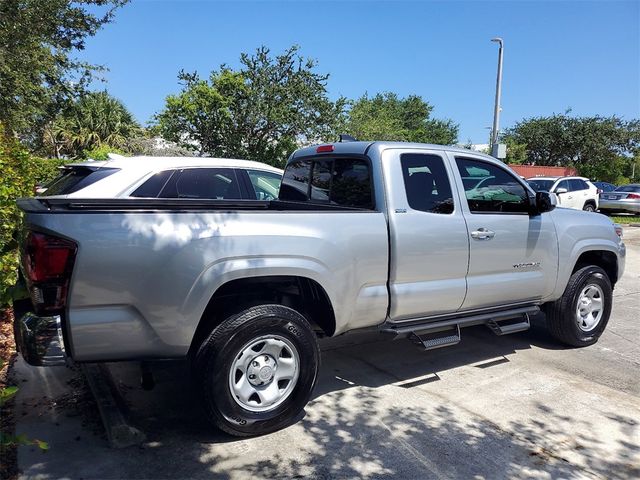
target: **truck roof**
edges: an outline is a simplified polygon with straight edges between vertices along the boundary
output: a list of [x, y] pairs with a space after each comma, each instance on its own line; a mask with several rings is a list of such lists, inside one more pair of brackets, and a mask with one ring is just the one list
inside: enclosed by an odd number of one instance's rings
[[334, 147], [333, 154], [357, 154], [364, 155], [371, 148], [377, 148], [381, 150], [389, 148], [418, 149], [424, 149], [442, 151], [447, 151], [482, 156], [491, 160], [501, 162], [501, 161], [486, 154], [459, 147], [443, 145], [409, 142], [390, 141], [351, 141], [347, 142], [339, 142], [315, 145], [299, 149], [290, 158], [294, 158], [317, 154], [317, 148], [322, 145], [331, 145]]

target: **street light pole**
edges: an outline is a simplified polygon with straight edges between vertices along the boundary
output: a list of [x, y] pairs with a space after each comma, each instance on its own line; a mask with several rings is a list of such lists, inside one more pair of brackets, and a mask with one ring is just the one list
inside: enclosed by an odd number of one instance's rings
[[490, 40], [493, 42], [497, 42], [499, 45], [499, 51], [497, 75], [496, 86], [496, 90], [494, 112], [493, 126], [492, 129], [491, 146], [492, 154], [496, 156], [499, 130], [499, 121], [501, 106], [500, 107], [501, 97], [502, 71], [503, 55], [503, 42], [502, 38], [497, 37]]

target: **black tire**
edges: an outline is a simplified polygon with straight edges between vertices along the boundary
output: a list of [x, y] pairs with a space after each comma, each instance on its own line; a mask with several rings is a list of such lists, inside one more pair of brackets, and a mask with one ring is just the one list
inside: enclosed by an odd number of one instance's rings
[[[236, 314], [230, 316], [217, 326], [204, 342], [196, 354], [194, 368], [207, 414], [212, 423], [222, 430], [234, 436], [250, 436], [266, 434], [276, 431], [292, 423], [304, 408], [310, 398], [317, 379], [320, 361], [320, 352], [316, 336], [305, 318], [295, 310], [279, 305], [261, 305], [248, 308]], [[255, 340], [268, 335], [288, 340], [295, 348], [299, 361], [297, 381], [288, 395], [280, 404], [269, 410], [257, 412], [244, 408], [236, 400], [231, 390], [229, 375], [236, 359], [240, 359], [243, 347]]]
[[586, 211], [591, 212], [595, 212], [596, 210], [596, 209], [595, 205], [591, 202], [587, 202], [583, 207], [583, 210]]
[[[596, 343], [606, 327], [611, 313], [612, 305], [612, 287], [608, 276], [602, 268], [595, 266], [586, 266], [573, 273], [561, 298], [554, 302], [547, 303], [543, 307], [548, 328], [553, 337], [565, 344], [576, 347], [583, 347]], [[581, 293], [588, 285], [598, 285], [602, 292], [603, 301], [602, 315], [597, 324], [588, 332], [579, 327], [576, 311]]]

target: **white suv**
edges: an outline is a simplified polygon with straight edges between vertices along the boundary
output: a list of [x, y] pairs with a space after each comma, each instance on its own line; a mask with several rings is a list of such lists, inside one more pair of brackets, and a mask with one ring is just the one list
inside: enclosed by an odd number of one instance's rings
[[92, 161], [70, 164], [62, 167], [60, 175], [46, 186], [36, 191], [37, 195], [71, 198], [122, 198], [126, 197], [167, 198], [231, 199], [272, 200], [277, 198], [283, 171], [259, 162], [242, 160], [194, 157], [123, 157], [110, 154], [110, 159], [106, 161]]
[[535, 191], [546, 191], [557, 194], [559, 207], [570, 208], [594, 212], [598, 209], [599, 193], [598, 188], [590, 182], [587, 178], [574, 176], [575, 177], [533, 177], [526, 180]]

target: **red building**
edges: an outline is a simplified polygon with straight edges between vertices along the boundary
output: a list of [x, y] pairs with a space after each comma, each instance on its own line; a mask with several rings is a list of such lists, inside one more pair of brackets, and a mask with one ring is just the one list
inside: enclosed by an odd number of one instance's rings
[[546, 166], [524, 165], [509, 165], [517, 174], [523, 177], [528, 178], [539, 176], [551, 176], [555, 177], [564, 176], [573, 176], [577, 175], [577, 170], [573, 168], [569, 167]]

